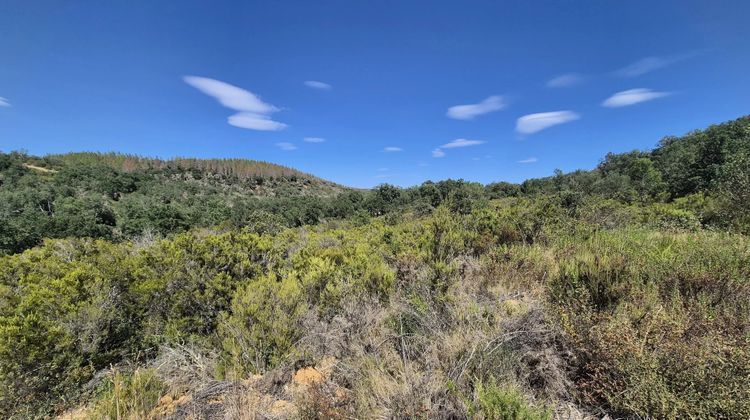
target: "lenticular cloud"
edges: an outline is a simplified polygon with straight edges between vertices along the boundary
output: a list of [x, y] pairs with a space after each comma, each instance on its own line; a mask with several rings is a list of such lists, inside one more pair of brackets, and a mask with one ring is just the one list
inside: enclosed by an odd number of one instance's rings
[[238, 112], [228, 118], [228, 124], [238, 127], [255, 130], [268, 131], [277, 131], [286, 128], [286, 124], [272, 120], [269, 115], [280, 110], [276, 107], [262, 101], [260, 97], [251, 92], [236, 86], [214, 79], [195, 76], [186, 76], [182, 79], [189, 85], [205, 94], [214, 98], [222, 105]]

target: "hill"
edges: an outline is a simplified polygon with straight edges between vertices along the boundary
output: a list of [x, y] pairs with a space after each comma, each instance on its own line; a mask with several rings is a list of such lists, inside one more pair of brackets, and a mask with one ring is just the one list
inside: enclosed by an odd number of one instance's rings
[[259, 196], [292, 195], [305, 195], [328, 196], [333, 195], [344, 189], [343, 187], [288, 167], [267, 162], [244, 159], [209, 159], [179, 158], [165, 160], [115, 153], [70, 153], [59, 155], [48, 155], [47, 160], [51, 162], [59, 162], [64, 166], [86, 167], [107, 166], [118, 172], [140, 174], [147, 173], [160, 176], [159, 180], [168, 182], [172, 180], [197, 181], [204, 180], [207, 186], [222, 186], [226, 188], [235, 189], [244, 194]]
[[277, 213], [270, 219], [284, 225], [294, 226], [317, 220], [321, 202], [352, 190], [290, 168], [264, 162], [236, 159], [176, 159], [167, 161], [120, 154], [76, 153], [38, 157], [14, 152], [0, 155], [0, 216], [3, 226], [0, 230], [0, 252], [17, 252], [40, 243], [43, 238], [76, 236], [105, 238], [117, 240], [145, 233], [168, 234], [192, 227], [247, 223], [247, 216], [265, 210]]

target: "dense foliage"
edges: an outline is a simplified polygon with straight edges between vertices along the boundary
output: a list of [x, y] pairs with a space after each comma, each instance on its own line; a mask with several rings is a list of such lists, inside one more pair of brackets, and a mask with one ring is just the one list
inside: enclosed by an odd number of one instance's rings
[[[406, 190], [384, 185], [369, 191], [344, 190], [300, 175], [279, 174], [274, 189], [298, 184], [330, 191], [331, 195], [280, 194], [251, 197], [250, 176], [191, 160], [178, 167], [115, 155], [74, 155], [38, 159], [14, 152], [0, 157], [0, 226], [5, 256], [0, 256], [0, 417], [9, 418], [41, 417], [82, 406], [91, 418], [157, 418], [210, 406], [227, 416], [303, 417], [544, 418], [592, 414], [639, 418], [749, 418], [750, 409], [750, 246], [747, 202], [750, 177], [750, 119], [746, 118], [666, 141], [653, 151], [608, 156], [595, 171], [562, 174], [517, 185], [500, 183], [487, 186], [460, 181], [429, 182]], [[321, 375], [312, 385], [300, 389], [301, 373]]]
[[697, 223], [747, 232], [750, 221], [747, 203], [750, 183], [750, 116], [691, 133], [681, 138], [667, 137], [652, 151], [609, 154], [594, 171], [558, 172], [552, 177], [528, 180], [521, 184], [497, 183], [485, 185], [457, 180], [429, 182], [406, 190], [384, 184], [370, 191], [346, 189], [285, 167], [255, 161], [178, 159], [166, 161], [114, 154], [79, 153], [38, 158], [19, 153], [0, 154], [0, 253], [15, 253], [39, 244], [43, 238], [86, 237], [122, 240], [148, 233], [164, 235], [198, 227], [252, 227], [258, 231], [276, 231], [283, 227], [294, 227], [333, 219], [356, 218], [360, 220], [408, 209], [425, 214], [444, 203], [463, 215], [482, 201], [504, 197], [558, 195], [564, 197], [566, 207], [574, 208], [586, 197], [610, 198], [625, 203], [646, 203], [669, 202], [677, 205], [666, 218], [697, 218]]
[[[39, 244], [43, 238], [86, 237], [120, 240], [147, 233], [164, 235], [183, 231], [191, 227], [225, 226], [242, 226], [263, 220], [269, 229], [279, 226], [297, 226], [318, 221], [331, 197], [344, 190], [339, 186], [287, 168], [262, 162], [239, 160], [206, 160], [180, 159], [165, 161], [113, 154], [79, 153], [38, 158], [15, 152], [0, 155], [0, 252], [15, 253]], [[264, 217], [270, 211], [279, 217]]]

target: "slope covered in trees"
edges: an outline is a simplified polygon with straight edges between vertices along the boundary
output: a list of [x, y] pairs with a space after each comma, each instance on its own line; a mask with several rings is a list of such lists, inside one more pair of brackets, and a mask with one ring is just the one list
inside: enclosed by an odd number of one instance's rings
[[[670, 136], [661, 140], [656, 148], [650, 151], [636, 151], [620, 154], [608, 154], [594, 171], [578, 171], [568, 174], [557, 173], [552, 177], [526, 181], [520, 187], [520, 193], [553, 193], [568, 189], [580, 196], [594, 195], [626, 202], [654, 202], [673, 201], [683, 198], [698, 199], [697, 195], [710, 196], [719, 201], [721, 206], [739, 207], [743, 199], [735, 193], [748, 190], [748, 166], [750, 162], [750, 117], [746, 116], [733, 121], [712, 126], [704, 130], [697, 130], [681, 137]], [[720, 216], [738, 216], [734, 213]]]
[[[608, 155], [597, 168], [517, 184], [499, 183], [487, 185], [449, 180], [402, 189], [384, 184], [370, 191], [347, 190], [309, 178], [310, 186], [332, 194], [311, 196], [304, 192], [253, 196], [245, 163], [228, 163], [229, 170], [201, 161], [181, 164], [112, 155], [73, 155], [39, 158], [18, 154], [1, 155], [0, 218], [5, 256], [0, 256], [0, 417], [9, 418], [43, 417], [73, 408], [88, 418], [578, 418], [610, 416], [633, 418], [748, 418], [750, 414], [750, 253], [748, 199], [750, 179], [750, 118], [746, 117], [677, 138], [666, 138], [652, 151]], [[274, 177], [285, 186], [292, 175]]]
[[[219, 160], [180, 159], [166, 161], [116, 154], [77, 153], [40, 158], [18, 153], [0, 154], [0, 252], [13, 253], [37, 245], [44, 237], [91, 237], [118, 240], [149, 232], [163, 235], [199, 226], [236, 225], [248, 223], [248, 219], [266, 219], [255, 215], [263, 211], [273, 211], [277, 214], [270, 218], [289, 226], [316, 222], [325, 200], [348, 189], [286, 167], [262, 162], [235, 159]], [[274, 211], [282, 207], [284, 211]]]

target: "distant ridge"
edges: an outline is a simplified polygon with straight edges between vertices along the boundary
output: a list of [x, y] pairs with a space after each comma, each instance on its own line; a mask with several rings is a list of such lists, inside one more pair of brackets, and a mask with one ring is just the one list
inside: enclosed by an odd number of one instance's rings
[[190, 170], [196, 170], [244, 180], [258, 177], [269, 178], [284, 178], [288, 179], [301, 178], [323, 182], [333, 185], [339, 185], [293, 168], [268, 162], [248, 159], [228, 158], [212, 158], [206, 159], [178, 157], [167, 160], [131, 154], [126, 154], [114, 152], [103, 153], [95, 152], [75, 152], [71, 153], [46, 155], [50, 159], [59, 160], [67, 164], [80, 165], [102, 164], [127, 173], [152, 170], [173, 170], [177, 171]]

